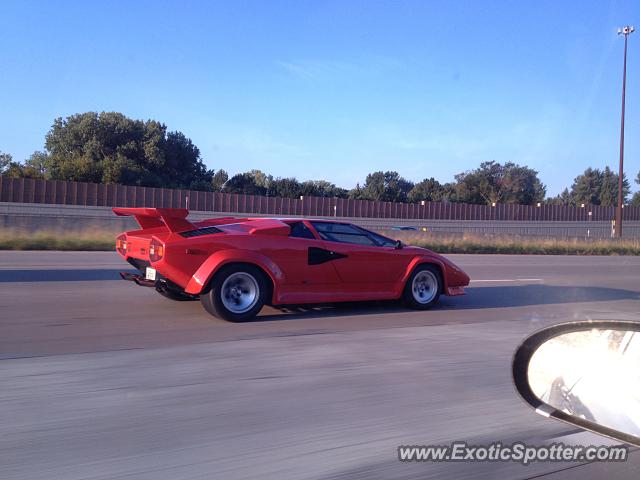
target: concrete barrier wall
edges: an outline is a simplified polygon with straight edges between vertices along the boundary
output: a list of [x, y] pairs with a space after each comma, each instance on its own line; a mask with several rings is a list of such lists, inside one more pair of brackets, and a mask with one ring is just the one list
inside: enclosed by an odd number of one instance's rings
[[[364, 227], [383, 230], [398, 226], [411, 226], [439, 233], [472, 233], [494, 235], [510, 235], [556, 237], [575, 237], [610, 238], [612, 225], [608, 222], [578, 222], [490, 221], [433, 220], [332, 217], [317, 217], [320, 218], [333, 218], [354, 223]], [[94, 230], [118, 232], [137, 228], [137, 224], [132, 217], [116, 217], [110, 207], [94, 207], [67, 205], [12, 203], [0, 203], [0, 227], [18, 229], [29, 231], [45, 230], [64, 231], [79, 231]], [[623, 233], [626, 238], [640, 238], [640, 222], [626, 222], [623, 227]], [[189, 218], [196, 220], [232, 215], [237, 216], [248, 216], [244, 214], [237, 214], [191, 211]], [[260, 216], [255, 213], [250, 216]]]

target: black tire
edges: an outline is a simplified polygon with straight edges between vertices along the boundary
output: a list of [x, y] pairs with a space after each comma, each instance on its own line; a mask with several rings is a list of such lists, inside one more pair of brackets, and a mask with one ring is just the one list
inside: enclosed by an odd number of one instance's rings
[[211, 281], [208, 289], [200, 295], [201, 302], [207, 312], [217, 317], [233, 322], [244, 322], [253, 320], [267, 301], [269, 289], [269, 283], [264, 273], [258, 267], [248, 264], [232, 264], [221, 269]]
[[428, 309], [438, 302], [441, 293], [443, 289], [443, 283], [442, 276], [438, 268], [432, 265], [424, 264], [416, 267], [410, 276], [405, 285], [402, 298], [405, 305], [413, 309], [423, 310]]

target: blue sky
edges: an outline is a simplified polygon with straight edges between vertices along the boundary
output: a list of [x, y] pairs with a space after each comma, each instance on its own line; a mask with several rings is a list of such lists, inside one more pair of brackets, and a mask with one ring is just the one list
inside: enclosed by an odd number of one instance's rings
[[[639, 0], [511, 1], [380, 1], [376, 0], [306, 1], [77, 1], [44, 2], [4, 0], [0, 5], [0, 150], [22, 160], [43, 145], [44, 137], [56, 117], [87, 111], [120, 111], [133, 118], [156, 119], [189, 136], [200, 149], [207, 166], [235, 173], [257, 168], [278, 176], [295, 176], [301, 179], [327, 179], [349, 189], [374, 170], [396, 170], [414, 182], [432, 176], [444, 182], [486, 160], [513, 161], [537, 169], [550, 194], [556, 194], [587, 166], [617, 168], [623, 40], [616, 35], [617, 26], [640, 23]], [[640, 167], [640, 31], [629, 40], [626, 175], [634, 179]]]

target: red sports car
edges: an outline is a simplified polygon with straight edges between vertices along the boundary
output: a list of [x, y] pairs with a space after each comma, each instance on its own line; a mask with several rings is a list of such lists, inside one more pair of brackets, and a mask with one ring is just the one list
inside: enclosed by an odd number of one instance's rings
[[122, 277], [141, 285], [154, 287], [162, 295], [177, 300], [199, 297], [205, 309], [211, 314], [232, 321], [246, 321], [254, 318], [265, 304], [284, 305], [373, 300], [402, 299], [410, 308], [426, 309], [438, 301], [440, 294], [461, 295], [470, 278], [449, 260], [427, 249], [408, 246], [355, 225], [332, 220], [261, 218], [217, 218], [192, 223], [187, 220], [188, 211], [184, 209], [140, 208], [113, 208], [117, 215], [135, 217], [142, 229], [122, 233], [116, 240], [116, 251], [143, 274], [121, 273]]

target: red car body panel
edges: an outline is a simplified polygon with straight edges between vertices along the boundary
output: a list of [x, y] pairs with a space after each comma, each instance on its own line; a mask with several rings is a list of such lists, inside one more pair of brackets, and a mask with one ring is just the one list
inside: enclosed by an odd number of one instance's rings
[[[417, 265], [425, 263], [437, 266], [442, 274], [444, 295], [460, 295], [469, 282], [469, 277], [448, 259], [429, 250], [417, 247], [374, 246], [323, 240], [311, 222], [305, 219], [235, 218], [230, 217], [191, 222], [186, 219], [188, 211], [184, 209], [114, 208], [116, 215], [134, 216], [142, 228], [121, 234], [118, 238], [126, 248], [117, 248], [121, 256], [140, 269], [147, 265], [155, 269], [164, 281], [169, 281], [188, 295], [200, 295], [219, 269], [231, 263], [250, 263], [262, 269], [272, 282], [271, 303], [275, 305], [394, 299], [400, 298], [407, 280]], [[290, 237], [292, 224], [303, 222], [314, 238]], [[158, 246], [162, 247], [163, 255], [158, 259], [152, 259], [150, 253], [153, 248], [159, 251]], [[312, 254], [317, 253], [323, 258], [312, 262]], [[312, 220], [316, 222], [344, 223], [328, 220]]]

